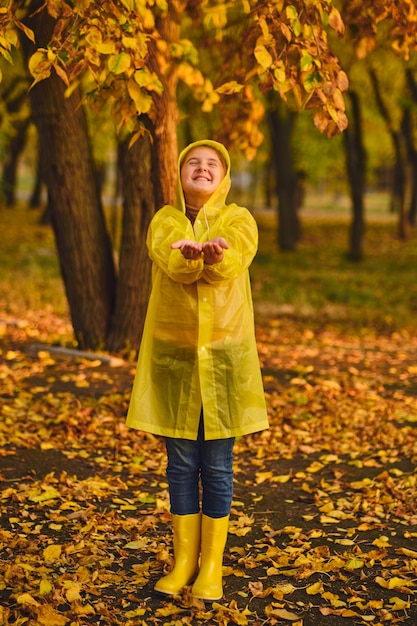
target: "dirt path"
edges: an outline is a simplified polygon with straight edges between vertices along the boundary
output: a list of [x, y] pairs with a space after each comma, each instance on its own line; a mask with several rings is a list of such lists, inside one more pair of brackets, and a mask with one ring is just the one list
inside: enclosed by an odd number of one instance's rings
[[103, 362], [54, 354], [38, 349], [11, 330], [1, 339], [0, 370], [1, 379], [0, 474], [1, 503], [0, 558], [0, 623], [34, 625], [137, 624], [294, 624], [298, 626], [342, 626], [353, 624], [417, 624], [416, 590], [417, 566], [417, 526], [416, 344], [398, 337], [349, 337], [332, 328], [307, 329], [290, 320], [259, 326], [258, 337], [271, 425], [270, 431], [237, 441], [235, 455], [235, 490], [229, 535], [224, 561], [224, 600], [212, 605], [193, 600], [186, 589], [182, 597], [166, 600], [155, 595], [152, 587], [163, 570], [171, 565], [171, 529], [165, 477], [165, 457], [162, 440], [127, 430], [123, 423], [134, 373], [132, 363], [113, 367]]

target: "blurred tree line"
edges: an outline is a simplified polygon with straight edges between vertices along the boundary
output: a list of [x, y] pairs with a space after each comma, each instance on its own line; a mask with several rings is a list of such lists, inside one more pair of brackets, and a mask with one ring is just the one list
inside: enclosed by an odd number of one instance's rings
[[[258, 3], [246, 0], [229, 5], [217, 0], [164, 1], [130, 0], [109, 3], [24, 0], [0, 9], [1, 94], [2, 186], [5, 202], [14, 205], [19, 159], [29, 144], [35, 173], [29, 204], [39, 205], [42, 187], [48, 192], [45, 217], [53, 227], [76, 340], [82, 348], [103, 348], [113, 351], [138, 349], [150, 285], [150, 269], [145, 244], [147, 225], [157, 208], [174, 200], [178, 146], [207, 136], [225, 142], [239, 162], [255, 161], [265, 175], [265, 201], [275, 203], [278, 219], [277, 244], [282, 251], [295, 251], [301, 234], [299, 210], [305, 183], [314, 184], [325, 176], [344, 179], [351, 198], [352, 215], [348, 250], [351, 260], [361, 260], [365, 222], [364, 197], [367, 186], [377, 184], [377, 171], [388, 171], [393, 210], [398, 216], [398, 235], [404, 239], [416, 219], [417, 201], [417, 18], [413, 0], [371, 2], [312, 0], [306, 4], [302, 0]], [[114, 192], [122, 201], [122, 225], [120, 235], [111, 220], [106, 219], [103, 202], [109, 155], [115, 155]]]

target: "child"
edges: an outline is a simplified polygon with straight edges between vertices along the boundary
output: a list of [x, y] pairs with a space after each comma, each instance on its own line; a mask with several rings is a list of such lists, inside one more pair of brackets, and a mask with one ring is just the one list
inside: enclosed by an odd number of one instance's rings
[[[176, 206], [165, 206], [156, 213], [149, 227], [147, 245], [153, 263], [152, 288], [126, 424], [131, 427], [165, 437], [168, 460], [167, 472], [173, 528], [174, 569], [156, 583], [155, 589], [162, 594], [175, 595], [198, 574], [192, 588], [193, 595], [204, 600], [216, 600], [222, 597], [222, 563], [233, 491], [233, 446], [235, 437], [265, 429], [268, 423], [254, 331], [253, 310], [248, 269], [257, 249], [258, 236], [256, 222], [247, 209], [225, 202], [231, 184], [229, 155], [223, 144], [210, 140], [193, 142], [179, 156]], [[202, 512], [200, 508], [200, 481], [202, 489]]]

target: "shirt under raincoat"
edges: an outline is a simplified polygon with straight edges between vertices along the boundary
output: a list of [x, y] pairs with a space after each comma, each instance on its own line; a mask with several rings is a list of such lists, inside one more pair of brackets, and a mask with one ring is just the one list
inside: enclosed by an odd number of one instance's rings
[[[202, 411], [205, 440], [234, 437], [262, 430], [268, 427], [268, 422], [254, 330], [253, 309], [248, 269], [257, 250], [258, 234], [256, 222], [248, 210], [235, 204], [226, 205], [225, 201], [231, 184], [229, 154], [222, 144], [210, 140], [195, 142], [182, 151], [179, 158], [176, 206], [163, 206], [154, 216], [148, 229], [147, 244], [152, 263], [152, 287], [127, 418], [127, 426], [158, 435], [196, 440]], [[185, 213], [185, 201], [180, 181], [181, 165], [188, 151], [199, 145], [212, 147], [222, 154], [227, 164], [226, 175], [207, 203], [201, 208], [193, 226]], [[179, 249], [172, 249], [171, 244], [181, 239], [191, 239], [202, 243], [216, 237], [223, 237], [229, 246], [220, 264], [204, 265], [204, 259], [186, 260]]]

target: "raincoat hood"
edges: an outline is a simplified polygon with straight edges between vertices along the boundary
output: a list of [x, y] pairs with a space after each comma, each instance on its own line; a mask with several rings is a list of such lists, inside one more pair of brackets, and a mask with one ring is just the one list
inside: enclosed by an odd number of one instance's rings
[[212, 140], [200, 140], [192, 143], [182, 150], [179, 156], [178, 162], [176, 200], [175, 207], [185, 213], [185, 199], [181, 183], [181, 168], [188, 153], [192, 150], [197, 147], [203, 146], [211, 148], [218, 152], [222, 157], [226, 165], [226, 172], [224, 177], [220, 184], [206, 203], [205, 207], [220, 208], [225, 205], [227, 196], [231, 186], [230, 163], [230, 157], [228, 152], [224, 145], [219, 142]]

